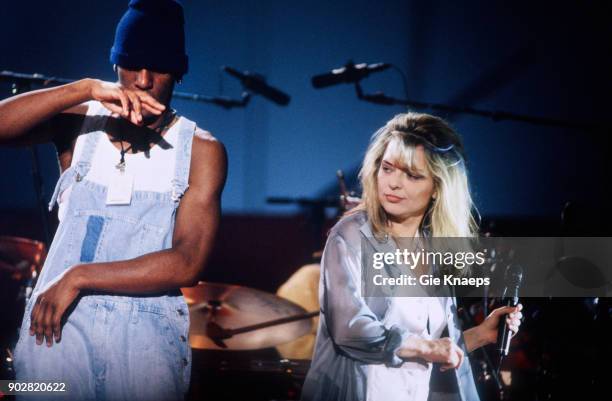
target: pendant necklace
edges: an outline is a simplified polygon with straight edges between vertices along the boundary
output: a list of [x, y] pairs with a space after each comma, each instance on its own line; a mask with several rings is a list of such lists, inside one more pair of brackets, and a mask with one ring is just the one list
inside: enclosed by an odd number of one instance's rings
[[[152, 130], [161, 136], [165, 133], [174, 122], [176, 118], [176, 109], [171, 109], [169, 113], [167, 113], [162, 124], [158, 127]], [[120, 140], [121, 149], [120, 154], [120, 162], [114, 167], [124, 174], [126, 165], [125, 158], [125, 154], [133, 148], [131, 144], [126, 148], [124, 148], [123, 143], [123, 137]]]

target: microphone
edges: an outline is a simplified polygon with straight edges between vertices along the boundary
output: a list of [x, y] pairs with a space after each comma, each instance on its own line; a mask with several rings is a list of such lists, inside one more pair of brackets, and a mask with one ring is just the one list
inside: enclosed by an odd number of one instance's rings
[[[523, 275], [523, 270], [521, 266], [517, 264], [510, 264], [506, 269], [504, 276], [506, 286], [504, 289], [502, 297], [502, 304], [505, 306], [514, 306], [518, 305], [519, 299], [518, 295]], [[509, 351], [511, 337], [512, 331], [508, 328], [505, 317], [500, 320], [498, 330], [497, 349], [500, 355], [500, 366], [502, 359], [508, 355]]]
[[249, 71], [242, 72], [233, 68], [228, 66], [225, 66], [221, 68], [230, 75], [239, 79], [245, 88], [270, 100], [280, 105], [286, 106], [290, 101], [290, 96], [279, 90], [267, 84], [265, 80], [261, 75], [248, 72]]
[[312, 77], [312, 84], [314, 88], [323, 88], [342, 83], [353, 83], [358, 82], [372, 73], [382, 71], [390, 67], [391, 65], [387, 63], [381, 63], [369, 64], [363, 63], [355, 65], [351, 60], [343, 67], [335, 69], [330, 72], [318, 75]]

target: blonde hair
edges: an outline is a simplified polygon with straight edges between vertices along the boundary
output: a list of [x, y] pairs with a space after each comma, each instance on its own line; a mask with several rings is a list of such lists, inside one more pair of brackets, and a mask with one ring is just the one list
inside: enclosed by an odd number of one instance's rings
[[467, 173], [464, 160], [463, 146], [457, 133], [441, 118], [427, 114], [410, 112], [396, 115], [372, 136], [359, 176], [362, 188], [362, 202], [350, 212], [365, 210], [373, 228], [374, 235], [380, 238], [388, 234], [387, 215], [379, 201], [378, 192], [377, 175], [385, 152], [389, 146], [395, 160], [402, 161], [409, 170], [414, 170], [415, 149], [417, 145], [423, 145], [425, 152], [427, 169], [433, 175], [435, 199], [432, 198], [421, 222], [421, 229], [428, 229], [430, 237], [473, 237], [477, 235], [478, 225], [472, 213], [474, 206], [469, 189]]

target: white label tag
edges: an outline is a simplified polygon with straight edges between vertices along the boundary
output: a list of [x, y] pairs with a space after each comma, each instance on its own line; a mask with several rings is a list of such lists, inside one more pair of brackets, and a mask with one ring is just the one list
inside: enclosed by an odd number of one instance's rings
[[131, 197], [132, 195], [134, 178], [132, 174], [118, 170], [116, 170], [112, 175], [108, 189], [106, 203], [108, 205], [129, 205], [131, 202]]

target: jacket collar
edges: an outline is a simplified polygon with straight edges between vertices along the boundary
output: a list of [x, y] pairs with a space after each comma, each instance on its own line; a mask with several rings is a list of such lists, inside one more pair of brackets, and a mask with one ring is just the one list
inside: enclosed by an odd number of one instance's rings
[[[364, 221], [359, 229], [365, 240], [374, 248], [376, 252], [394, 253], [397, 248], [397, 244], [392, 236], [386, 236], [386, 238], [382, 240], [377, 239], [374, 235], [371, 224], [364, 211], [363, 216]], [[436, 287], [435, 296], [440, 297], [454, 297], [454, 290], [445, 285]], [[385, 267], [392, 277], [402, 272], [395, 263], [390, 265], [386, 265]], [[427, 228], [422, 230], [423, 237], [430, 238], [430, 232]], [[440, 302], [444, 303], [442, 298], [439, 298]]]
[[395, 240], [390, 236], [386, 236], [386, 238], [382, 240], [377, 239], [374, 235], [370, 221], [366, 217], [366, 221], [360, 226], [360, 231], [368, 242], [370, 243], [377, 252], [394, 252], [397, 247]]
[[[367, 215], [363, 211], [363, 217], [364, 221], [359, 230], [363, 235], [375, 249], [379, 252], [394, 252], [397, 247], [395, 240], [390, 236], [386, 236], [386, 238], [382, 240], [377, 239], [375, 236], [369, 219], [367, 219]], [[424, 227], [421, 231], [422, 236], [426, 238], [430, 238], [430, 230]]]

